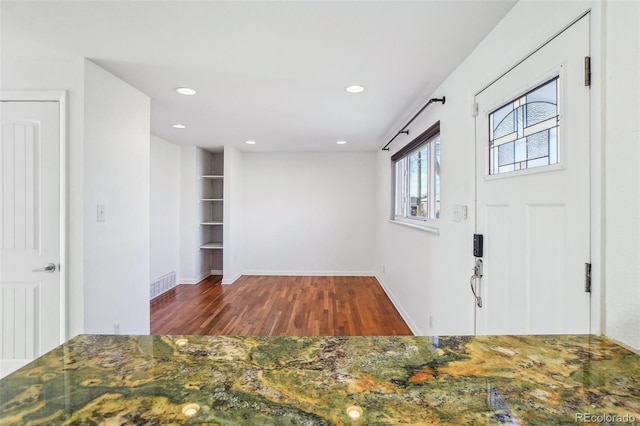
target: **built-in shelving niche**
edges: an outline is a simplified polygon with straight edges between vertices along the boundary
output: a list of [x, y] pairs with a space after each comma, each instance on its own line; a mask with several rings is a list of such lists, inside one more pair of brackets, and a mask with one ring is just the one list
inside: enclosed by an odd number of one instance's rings
[[223, 231], [224, 221], [223, 214], [224, 192], [224, 154], [220, 152], [212, 153], [204, 150], [201, 163], [200, 186], [200, 221], [199, 225], [200, 239], [199, 247], [201, 264], [205, 270], [209, 264], [212, 273], [222, 273], [223, 265]]

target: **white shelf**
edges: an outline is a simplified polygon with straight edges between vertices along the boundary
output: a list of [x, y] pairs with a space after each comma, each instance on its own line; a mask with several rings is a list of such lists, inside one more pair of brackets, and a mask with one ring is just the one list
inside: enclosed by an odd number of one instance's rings
[[222, 243], [207, 243], [200, 246], [200, 249], [221, 249], [223, 248]]
[[223, 175], [202, 175], [201, 178], [204, 179], [223, 179]]
[[202, 222], [201, 225], [223, 225], [223, 222], [221, 221], [211, 221], [207, 222]]
[[224, 200], [221, 198], [204, 198], [199, 201], [205, 202], [209, 202], [222, 201]]

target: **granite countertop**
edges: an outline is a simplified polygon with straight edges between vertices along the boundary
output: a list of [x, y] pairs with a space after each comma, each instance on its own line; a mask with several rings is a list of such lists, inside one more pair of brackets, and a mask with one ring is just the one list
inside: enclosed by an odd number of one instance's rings
[[250, 337], [196, 336], [120, 336], [80, 335], [0, 381], [0, 425], [122, 425], [207, 424], [230, 425], [277, 425], [492, 424], [554, 425], [559, 424], [640, 424], [640, 356], [604, 338], [591, 336], [376, 337]]

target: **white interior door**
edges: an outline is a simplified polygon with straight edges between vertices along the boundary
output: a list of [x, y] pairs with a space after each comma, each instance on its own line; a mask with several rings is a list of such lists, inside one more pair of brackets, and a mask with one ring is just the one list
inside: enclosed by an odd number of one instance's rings
[[585, 263], [590, 263], [590, 205], [589, 88], [585, 86], [585, 57], [589, 55], [589, 14], [581, 19], [475, 97], [479, 113], [476, 120], [477, 219], [476, 232], [484, 235], [484, 275], [477, 290], [482, 300], [482, 307], [476, 306], [476, 334], [548, 334], [589, 332], [590, 294], [585, 291]]
[[60, 111], [58, 102], [4, 102], [0, 103], [0, 119], [2, 127], [0, 156], [0, 234], [1, 247], [0, 258], [0, 378], [61, 343], [60, 301], [61, 293], [59, 265], [60, 257]]

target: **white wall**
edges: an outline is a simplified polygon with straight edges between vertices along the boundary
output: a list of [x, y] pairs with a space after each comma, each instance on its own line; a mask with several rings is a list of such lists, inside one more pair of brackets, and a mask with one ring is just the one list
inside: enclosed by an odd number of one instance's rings
[[[148, 152], [149, 112], [147, 99], [146, 114], [141, 123], [129, 125], [140, 116], [136, 113], [119, 121], [116, 115], [101, 116], [101, 101], [111, 100], [120, 93], [125, 85], [112, 76], [106, 78], [95, 64], [86, 64], [84, 59], [54, 51], [34, 40], [29, 41], [28, 48], [21, 49], [17, 54], [6, 49], [14, 42], [3, 37], [2, 59], [0, 63], [0, 87], [4, 90], [66, 90], [68, 94], [67, 186], [67, 265], [68, 279], [66, 292], [67, 324], [67, 337], [100, 329], [104, 332], [113, 332], [113, 322], [106, 320], [102, 310], [107, 309], [113, 312], [125, 312], [120, 319], [123, 332], [148, 333], [148, 258]], [[142, 225], [144, 236], [123, 227], [114, 227], [108, 222], [112, 232], [107, 238], [99, 239], [85, 233], [85, 224], [95, 225], [96, 213], [94, 200], [86, 201], [97, 187], [106, 187], [123, 178], [112, 172], [131, 162], [125, 158], [116, 161], [109, 155], [107, 164], [96, 152], [117, 141], [108, 136], [118, 129], [127, 129], [146, 127], [146, 160], [133, 147], [137, 170], [128, 181], [133, 191], [138, 191], [132, 203], [127, 203], [132, 210], [135, 225]], [[137, 263], [129, 271], [130, 261], [123, 263], [98, 253], [105, 245], [114, 244], [120, 249], [122, 242], [126, 247], [129, 234], [138, 236], [145, 247], [138, 246]], [[130, 284], [143, 276], [139, 295], [135, 289], [122, 302], [108, 303], [113, 299], [107, 298], [96, 302], [95, 288], [102, 286], [118, 293]], [[110, 209], [116, 206], [107, 204], [107, 217], [109, 221], [117, 212]], [[126, 99], [134, 101], [134, 109], [140, 104], [139, 99], [128, 92]], [[100, 122], [110, 124], [111, 129], [101, 135]], [[131, 110], [118, 104], [116, 109], [125, 114]], [[92, 122], [85, 125], [85, 106]], [[25, 32], [25, 38], [15, 45], [23, 46], [22, 42], [30, 38]], [[127, 278], [113, 277], [113, 270]], [[91, 76], [85, 80], [86, 70], [90, 70]], [[92, 158], [93, 162], [86, 162], [86, 156]], [[146, 207], [138, 205], [146, 199]], [[87, 263], [87, 253], [93, 261]], [[138, 92], [127, 86], [127, 91]], [[129, 209], [124, 209], [126, 215], [130, 214]], [[116, 89], [113, 95], [110, 89]]]
[[606, 225], [606, 294], [605, 334], [631, 347], [640, 350], [640, 170], [640, 86], [638, 79], [640, 75], [640, 2], [609, 2], [606, 7], [605, 33], [606, 37], [606, 75], [605, 124], [606, 152], [605, 157], [606, 179], [605, 183], [606, 193], [605, 209]]
[[181, 151], [180, 158], [181, 162], [180, 169], [180, 258], [178, 282], [184, 284], [194, 284], [200, 281], [200, 274], [197, 270], [197, 263], [199, 231], [199, 199], [198, 188], [199, 179], [196, 167], [197, 148], [193, 146], [180, 146]]
[[348, 153], [244, 153], [242, 160], [242, 211], [243, 245], [242, 262], [247, 269], [245, 274], [372, 274], [375, 240], [373, 209], [375, 194], [375, 153]]
[[211, 231], [208, 227], [198, 225], [206, 219], [205, 210], [211, 207], [206, 203], [199, 202], [202, 197], [210, 191], [206, 187], [212, 183], [201, 178], [201, 176], [213, 174], [211, 167], [212, 157], [210, 153], [201, 148], [196, 148], [196, 163], [194, 166], [194, 170], [197, 183], [197, 199], [193, 201], [198, 207], [198, 214], [196, 222], [198, 226], [198, 238], [196, 248], [196, 264], [197, 282], [211, 275], [212, 265], [212, 255], [214, 255], [211, 250], [197, 248], [201, 245], [210, 242], [209, 236]]
[[[148, 334], [150, 322], [149, 313], [149, 228], [150, 126], [150, 98], [89, 61], [85, 61], [85, 134], [84, 157], [85, 175], [84, 198], [84, 300], [86, 333], [114, 333], [114, 323], [119, 323], [121, 334]], [[106, 206], [106, 222], [96, 222], [96, 207], [99, 203]]]
[[[474, 205], [474, 119], [471, 114], [471, 106], [475, 94], [591, 7], [590, 2], [548, 2], [520, 1], [465, 61], [432, 93], [425, 93], [423, 102], [432, 97], [446, 96], [446, 104], [433, 104], [410, 126], [410, 136], [399, 136], [392, 145], [390, 153], [378, 152], [377, 157], [378, 206], [376, 231], [379, 236], [376, 270], [379, 278], [415, 333], [431, 335], [473, 334], [474, 306], [469, 284], [473, 261], [471, 244], [475, 218]], [[390, 155], [438, 120], [441, 120], [442, 162], [441, 181], [442, 209], [438, 235], [389, 223], [390, 178]], [[468, 205], [469, 219], [454, 223], [452, 212], [454, 204]], [[594, 3], [592, 26], [595, 35], [599, 37], [599, 7]], [[596, 64], [600, 59], [599, 38], [592, 40], [592, 56]], [[599, 299], [596, 293], [594, 315], [595, 333], [599, 332]], [[592, 87], [592, 100], [598, 101], [600, 89], [597, 79]], [[592, 259], [596, 271], [601, 267], [600, 252], [594, 252]], [[592, 146], [599, 160], [598, 148], [601, 142], [596, 134], [592, 139]], [[522, 22], [536, 22], [535, 26], [522, 30]], [[600, 109], [596, 105], [591, 115], [598, 120]], [[407, 114], [405, 121], [422, 105], [416, 105]], [[597, 211], [592, 214], [596, 225], [600, 219]], [[596, 279], [596, 288], [602, 284]]]
[[172, 272], [178, 273], [179, 268], [180, 228], [180, 155], [181, 151], [180, 146], [151, 134], [150, 165], [150, 278], [151, 282], [163, 276]]
[[235, 148], [227, 145], [224, 150], [224, 169], [225, 173], [224, 182], [224, 217], [223, 240], [225, 249], [223, 251], [223, 284], [230, 284], [240, 277], [243, 271], [245, 249], [243, 244], [244, 238], [244, 232], [242, 224], [243, 211], [244, 207], [243, 186], [244, 175], [243, 166], [243, 153]]
[[[45, 48], [32, 47], [25, 56], [8, 56], [3, 45], [0, 63], [0, 87], [4, 90], [67, 90], [68, 96], [67, 185], [67, 211], [68, 215], [67, 230], [67, 265], [63, 265], [67, 270], [68, 283], [66, 291], [67, 321], [67, 336], [72, 337], [83, 332], [84, 322], [83, 295], [84, 257], [83, 246], [83, 233], [84, 211], [83, 206], [84, 168], [83, 158], [84, 144], [83, 134], [84, 130], [84, 114], [83, 110], [84, 100], [84, 66], [82, 58], [49, 55]], [[11, 41], [3, 39], [3, 43]]]

